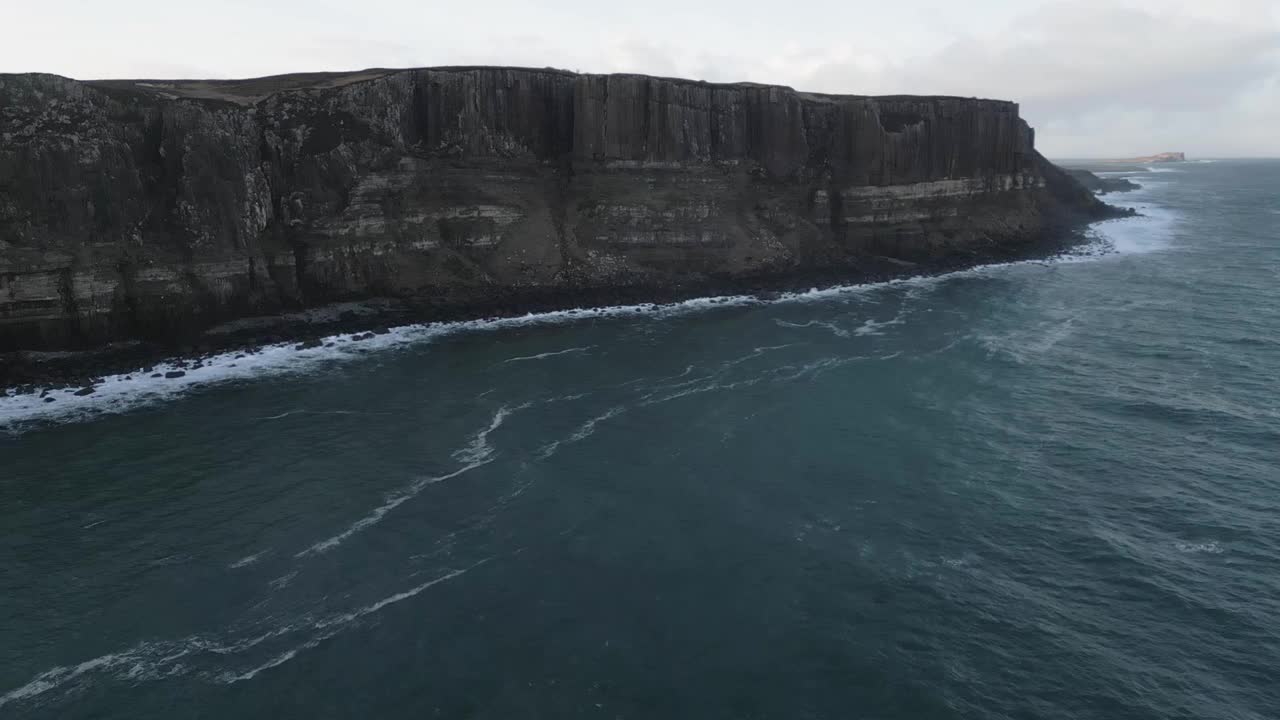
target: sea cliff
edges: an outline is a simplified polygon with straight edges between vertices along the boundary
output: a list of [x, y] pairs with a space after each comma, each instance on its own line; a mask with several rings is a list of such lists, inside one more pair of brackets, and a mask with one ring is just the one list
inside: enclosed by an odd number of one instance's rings
[[366, 298], [405, 298], [432, 312], [481, 312], [499, 302], [514, 308], [526, 297], [568, 306], [621, 292], [641, 298], [821, 273], [853, 280], [892, 268], [926, 268], [1016, 253], [1075, 223], [1106, 215], [1111, 210], [1034, 150], [1034, 134], [1013, 102], [947, 97], [821, 95], [755, 84], [717, 84], [635, 75], [590, 75], [547, 69], [463, 67], [284, 76], [241, 81], [79, 81], [51, 75], [0, 75], [0, 351], [74, 349], [122, 340], [183, 344], [217, 323]]

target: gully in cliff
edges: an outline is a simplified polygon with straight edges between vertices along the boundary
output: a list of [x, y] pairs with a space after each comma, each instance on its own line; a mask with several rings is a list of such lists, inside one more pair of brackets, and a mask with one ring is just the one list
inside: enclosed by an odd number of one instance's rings
[[[419, 320], [519, 313], [535, 309], [757, 291], [927, 272], [1045, 252], [1069, 241], [1071, 228], [1118, 213], [1038, 154], [1031, 129], [1012, 102], [948, 97], [821, 95], [783, 87], [494, 67], [449, 67], [295, 75], [236, 81], [78, 81], [50, 75], [0, 75], [0, 352], [4, 352], [3, 385], [167, 354]], [[100, 351], [58, 361], [48, 351]]]

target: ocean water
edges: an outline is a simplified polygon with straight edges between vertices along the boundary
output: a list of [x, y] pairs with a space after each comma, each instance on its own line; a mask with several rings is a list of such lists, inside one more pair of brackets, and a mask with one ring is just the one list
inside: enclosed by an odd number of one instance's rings
[[221, 358], [179, 380], [109, 378], [91, 397], [0, 397], [0, 718], [343, 717], [412, 718], [1277, 718], [1280, 704], [1280, 162], [1221, 161], [1128, 171], [1143, 190], [1108, 198], [1146, 215], [1096, 225], [1092, 244], [1063, 257], [882, 284], [800, 293], [770, 301], [728, 298], [398, 330], [370, 341]]

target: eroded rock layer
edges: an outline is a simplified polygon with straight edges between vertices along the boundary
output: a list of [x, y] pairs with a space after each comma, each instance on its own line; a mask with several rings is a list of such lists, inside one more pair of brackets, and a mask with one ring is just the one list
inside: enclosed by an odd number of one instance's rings
[[925, 262], [990, 246], [1026, 243], [1071, 219], [1100, 212], [1098, 201], [1035, 153], [1032, 131], [1011, 102], [941, 97], [867, 97], [806, 94], [782, 87], [507, 68], [444, 68], [289, 76], [242, 81], [77, 81], [49, 75], [0, 75], [0, 349], [82, 347], [117, 339], [178, 339], [218, 321], [335, 301], [379, 296], [427, 298], [438, 304], [478, 302], [495, 294], [574, 292], [601, 287], [659, 287], [823, 269], [856, 270], [868, 261]]

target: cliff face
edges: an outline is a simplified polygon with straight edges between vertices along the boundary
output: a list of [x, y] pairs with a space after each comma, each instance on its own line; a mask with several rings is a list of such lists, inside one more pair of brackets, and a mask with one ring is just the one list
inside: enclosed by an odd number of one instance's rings
[[1098, 201], [1034, 152], [1032, 132], [1010, 102], [938, 97], [863, 97], [804, 94], [782, 87], [710, 84], [650, 77], [499, 68], [447, 68], [292, 76], [243, 81], [76, 81], [48, 75], [0, 75], [0, 349], [78, 347], [124, 338], [174, 339], [221, 320], [346, 299], [378, 296], [425, 297], [439, 303], [477, 302], [491, 295], [615, 286], [644, 287], [793, 272], [810, 268], [857, 268], [875, 257], [922, 262], [996, 244], [1024, 244], [1073, 213], [1097, 213]]
[[1115, 192], [1126, 192], [1139, 189], [1142, 187], [1126, 178], [1101, 177], [1088, 170], [1076, 168], [1064, 168], [1067, 174], [1087, 189], [1098, 194], [1105, 194]]

